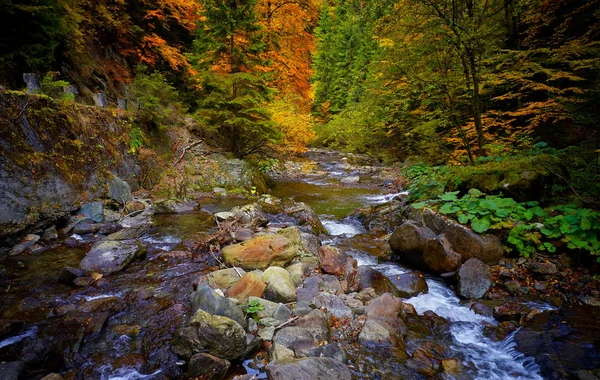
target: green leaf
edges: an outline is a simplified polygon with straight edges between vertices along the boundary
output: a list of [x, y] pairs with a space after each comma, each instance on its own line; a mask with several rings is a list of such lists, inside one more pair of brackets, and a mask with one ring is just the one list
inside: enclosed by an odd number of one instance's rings
[[468, 216], [464, 214], [460, 214], [459, 216], [458, 214], [458, 219], [459, 223], [463, 224], [467, 224], [469, 220], [469, 218]]
[[471, 225], [474, 231], [478, 233], [482, 233], [488, 230], [491, 225], [490, 219], [487, 217], [486, 217], [479, 219], [480, 218], [475, 218], [471, 221]]
[[440, 196], [440, 199], [446, 201], [453, 201], [457, 200], [457, 196], [459, 192], [460, 191], [457, 191], [453, 192], [448, 192]]
[[416, 202], [418, 203], [413, 203], [412, 206], [413, 208], [418, 210], [423, 208], [427, 206], [427, 203], [425, 202]]
[[479, 206], [486, 209], [495, 210], [498, 208], [496, 203], [494, 200], [490, 199], [485, 199], [480, 201]]
[[440, 206], [439, 212], [443, 214], [453, 214], [458, 212], [462, 210], [461, 209], [453, 204], [454, 203], [445, 203], [441, 208]]
[[592, 226], [592, 225], [589, 219], [585, 217], [581, 220], [580, 228], [585, 231], [590, 229]]

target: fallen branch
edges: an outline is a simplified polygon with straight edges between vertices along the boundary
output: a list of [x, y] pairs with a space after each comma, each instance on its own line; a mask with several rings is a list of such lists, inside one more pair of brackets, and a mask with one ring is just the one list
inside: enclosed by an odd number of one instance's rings
[[289, 320], [275, 327], [275, 331], [276, 330], [280, 329], [291, 323], [295, 321], [300, 317], [296, 316], [289, 319]]
[[173, 166], [177, 166], [178, 163], [182, 160], [184, 156], [187, 151], [188, 150], [202, 143], [203, 141], [204, 140], [199, 140], [185, 147], [184, 148], [180, 156], [175, 162], [173, 165]]

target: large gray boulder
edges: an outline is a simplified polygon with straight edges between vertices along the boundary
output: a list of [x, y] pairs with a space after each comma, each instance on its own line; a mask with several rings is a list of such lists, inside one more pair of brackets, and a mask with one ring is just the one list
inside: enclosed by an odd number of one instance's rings
[[117, 272], [125, 268], [135, 259], [144, 255], [147, 248], [134, 241], [130, 240], [128, 241], [101, 241], [93, 245], [91, 250], [87, 254], [80, 263], [81, 269], [90, 272], [97, 272], [107, 274]]
[[291, 359], [285, 359], [273, 361], [266, 366], [267, 375], [269, 380], [287, 380], [291, 379], [298, 380], [348, 380], [352, 379], [351, 373], [346, 365], [330, 358], [324, 357], [316, 358]]
[[246, 333], [241, 325], [228, 317], [212, 315], [199, 308], [189, 321], [177, 331], [171, 349], [176, 354], [187, 359], [198, 353], [208, 353], [217, 357], [230, 360], [235, 359], [241, 356], [245, 353], [247, 346]]
[[464, 263], [457, 272], [458, 284], [458, 294], [462, 297], [468, 299], [481, 299], [493, 284], [492, 274], [489, 266], [480, 260], [475, 258], [471, 258]]
[[195, 313], [199, 308], [211, 314], [229, 317], [239, 323], [243, 327], [245, 327], [247, 323], [242, 309], [232, 300], [219, 295], [209, 286], [205, 284], [200, 284], [196, 291], [191, 294], [192, 313]]

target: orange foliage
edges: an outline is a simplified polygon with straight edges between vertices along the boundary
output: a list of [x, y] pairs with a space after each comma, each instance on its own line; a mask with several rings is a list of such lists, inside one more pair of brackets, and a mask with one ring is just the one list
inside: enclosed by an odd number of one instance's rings
[[273, 84], [283, 95], [290, 94], [299, 95], [298, 100], [304, 109], [308, 109], [310, 105], [310, 79], [312, 75], [311, 60], [316, 44], [315, 38], [311, 31], [315, 27], [318, 20], [319, 0], [258, 0], [257, 13], [267, 35], [267, 50], [264, 54], [264, 58], [270, 61], [273, 75]]

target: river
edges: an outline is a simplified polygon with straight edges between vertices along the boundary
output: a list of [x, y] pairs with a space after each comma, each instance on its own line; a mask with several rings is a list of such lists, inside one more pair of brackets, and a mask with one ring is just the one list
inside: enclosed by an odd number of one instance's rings
[[[63, 244], [39, 254], [8, 259], [2, 285], [0, 311], [4, 320], [1, 325], [0, 356], [2, 360], [21, 360], [16, 354], [28, 351], [39, 356], [40, 372], [59, 370], [78, 379], [163, 379], [177, 376], [177, 366], [182, 363], [169, 351], [169, 342], [176, 328], [189, 312], [188, 299], [192, 282], [212, 268], [206, 257], [192, 257], [187, 253], [198, 239], [209, 232], [213, 225], [212, 214], [247, 202], [238, 198], [203, 203], [202, 211], [182, 214], [154, 216], [154, 229], [141, 240], [149, 247], [146, 258], [92, 286], [74, 289], [56, 282], [57, 274], [66, 266], [77, 267], [87, 249]], [[271, 194], [278, 197], [290, 197], [308, 204], [318, 213], [330, 236], [324, 237], [324, 243], [341, 246], [362, 265], [369, 265], [388, 276], [409, 272], [408, 268], [390, 262], [380, 263], [365, 246], [369, 239], [378, 240], [347, 214], [361, 206], [384, 203], [398, 194], [383, 194], [384, 189], [378, 186], [375, 169], [364, 172], [342, 160], [340, 155], [312, 154], [305, 159], [314, 169], [295, 181], [279, 181]], [[537, 365], [515, 349], [514, 332], [500, 342], [489, 339], [484, 332], [484, 326], [497, 324], [495, 319], [477, 314], [464, 305], [442, 281], [433, 277], [426, 277], [430, 292], [406, 300], [421, 314], [431, 311], [450, 321], [448, 348], [462, 361], [460, 379], [541, 379]], [[395, 358], [387, 353], [372, 353], [361, 349], [349, 353], [349, 365], [356, 378], [373, 379], [394, 378]], [[101, 321], [87, 320], [86, 311], [104, 310], [108, 312]], [[359, 174], [363, 180], [360, 184], [340, 185], [340, 179]], [[251, 370], [246, 363], [239, 363], [235, 371]], [[376, 250], [381, 246], [379, 241], [370, 248]]]

